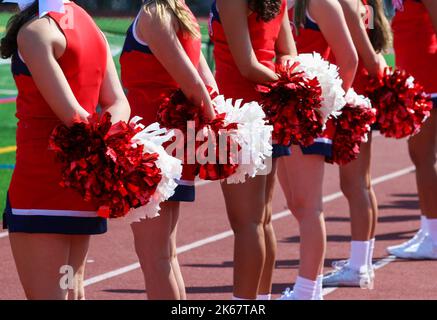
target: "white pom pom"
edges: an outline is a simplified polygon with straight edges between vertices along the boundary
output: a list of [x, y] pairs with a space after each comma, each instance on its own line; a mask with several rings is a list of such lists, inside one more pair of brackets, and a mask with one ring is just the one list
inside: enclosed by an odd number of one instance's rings
[[296, 68], [296, 72], [305, 72], [309, 78], [317, 77], [322, 89], [322, 107], [320, 111], [325, 121], [326, 122], [331, 115], [335, 117], [339, 115], [339, 110], [346, 104], [345, 97], [345, 92], [342, 87], [343, 82], [339, 75], [337, 66], [323, 59], [320, 54], [316, 53], [311, 54], [301, 54], [296, 57], [296, 61], [301, 64]]
[[163, 144], [169, 141], [174, 136], [174, 132], [160, 127], [159, 123], [154, 123], [146, 128], [138, 123], [142, 118], [136, 117], [132, 119], [131, 124], [136, 127], [140, 126], [143, 130], [132, 138], [132, 143], [144, 146], [144, 153], [158, 153], [158, 159], [156, 163], [157, 167], [161, 170], [162, 178], [158, 186], [156, 191], [152, 196], [148, 204], [142, 207], [135, 209], [131, 209], [127, 217], [128, 217], [132, 220], [137, 220], [147, 218], [154, 218], [159, 216], [160, 207], [160, 203], [164, 202], [174, 195], [177, 184], [175, 180], [180, 179], [182, 174], [182, 161], [169, 155], [164, 148]]
[[350, 88], [347, 93], [345, 97], [345, 99], [346, 103], [352, 106], [354, 106], [364, 108], [372, 108], [372, 105], [370, 99], [362, 95], [357, 94], [353, 88]]
[[245, 183], [247, 176], [255, 177], [258, 172], [265, 169], [264, 160], [272, 155], [272, 150], [271, 139], [273, 127], [268, 125], [265, 119], [266, 115], [259, 104], [254, 102], [242, 104], [242, 100], [237, 100], [234, 104], [231, 98], [227, 100], [222, 96], [218, 96], [213, 102], [216, 110], [219, 114], [226, 113], [225, 120], [226, 124], [237, 123], [238, 129], [232, 137], [233, 139], [241, 148], [239, 155], [237, 172], [227, 179], [227, 182], [232, 184], [237, 183]]

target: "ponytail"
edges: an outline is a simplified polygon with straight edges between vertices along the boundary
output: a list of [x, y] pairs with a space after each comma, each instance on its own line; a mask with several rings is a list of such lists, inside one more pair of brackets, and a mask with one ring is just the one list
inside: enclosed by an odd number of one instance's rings
[[295, 0], [293, 21], [296, 28], [296, 31], [298, 35], [299, 33], [299, 29], [303, 27], [305, 25], [306, 21], [306, 14], [308, 6], [308, 0]]
[[393, 42], [393, 36], [391, 27], [388, 19], [385, 14], [384, 7], [382, 0], [368, 0], [368, 5], [373, 7], [374, 15], [374, 28], [370, 30], [369, 36], [375, 51], [380, 52], [385, 52], [389, 50], [392, 46]]
[[21, 28], [28, 22], [38, 15], [39, 8], [38, 1], [34, 1], [33, 4], [28, 7], [24, 10], [18, 13], [11, 17], [7, 24], [5, 36], [1, 39], [0, 44], [0, 54], [1, 58], [6, 59], [10, 58], [16, 52], [18, 47], [17, 40], [18, 34]]

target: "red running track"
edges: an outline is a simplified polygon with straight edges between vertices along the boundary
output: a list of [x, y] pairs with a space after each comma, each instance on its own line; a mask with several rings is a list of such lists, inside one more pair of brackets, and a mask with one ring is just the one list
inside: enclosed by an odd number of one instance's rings
[[[414, 174], [407, 152], [406, 141], [397, 141], [376, 137], [374, 141], [373, 167], [372, 171], [380, 207], [380, 217], [377, 232], [377, 242], [374, 262], [382, 265], [378, 271], [374, 290], [365, 290], [357, 288], [328, 290], [325, 299], [437, 299], [437, 278], [432, 276], [435, 272], [435, 262], [429, 261], [412, 262], [387, 259], [385, 248], [390, 245], [402, 242], [412, 236], [419, 227], [419, 213]], [[223, 199], [218, 183], [212, 183], [198, 187], [196, 203], [183, 206], [179, 231], [180, 261], [190, 299], [229, 299], [232, 294], [232, 268], [233, 240], [226, 217]], [[87, 279], [87, 299], [146, 299], [142, 274], [138, 267], [129, 226], [121, 221], [111, 221], [109, 234], [93, 238], [88, 260]], [[299, 235], [296, 222], [286, 210], [285, 201], [281, 191], [278, 186], [274, 198], [275, 226], [278, 239], [278, 254], [274, 280], [274, 297], [291, 284], [297, 276]], [[332, 260], [347, 258], [349, 249], [350, 231], [347, 202], [339, 192], [338, 167], [328, 165], [325, 180], [325, 209], [328, 233], [327, 272]], [[24, 297], [14, 265], [7, 236], [0, 235], [0, 299], [20, 299]]]

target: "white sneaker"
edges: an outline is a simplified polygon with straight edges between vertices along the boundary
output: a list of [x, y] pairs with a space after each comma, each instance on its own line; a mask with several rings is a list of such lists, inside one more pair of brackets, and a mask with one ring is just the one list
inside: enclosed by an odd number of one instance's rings
[[283, 293], [280, 298], [276, 299], [279, 300], [297, 300], [295, 296], [293, 290], [292, 292], [290, 288], [286, 288], [286, 289]]
[[[332, 268], [336, 269], [334, 270], [339, 270], [346, 266], [349, 266], [349, 262], [351, 262], [347, 259], [348, 260], [343, 260], [333, 261], [332, 264]], [[369, 276], [372, 281], [375, 279], [375, 269], [372, 263], [368, 267]]]
[[331, 273], [325, 276], [323, 280], [323, 287], [360, 287], [364, 289], [371, 289], [373, 286], [373, 282], [368, 271], [366, 270], [361, 271], [355, 270], [351, 268], [346, 264], [342, 268], [335, 270]]
[[421, 242], [417, 243], [406, 248], [402, 250], [397, 250], [392, 253], [397, 257], [403, 259], [420, 260], [437, 260], [437, 245], [434, 244], [430, 236], [427, 234], [422, 240]]
[[397, 257], [401, 257], [397, 255], [402, 255], [402, 252], [409, 247], [417, 244], [421, 242], [425, 238], [427, 234], [421, 229], [414, 235], [414, 237], [407, 241], [399, 245], [391, 246], [387, 248], [388, 253]]

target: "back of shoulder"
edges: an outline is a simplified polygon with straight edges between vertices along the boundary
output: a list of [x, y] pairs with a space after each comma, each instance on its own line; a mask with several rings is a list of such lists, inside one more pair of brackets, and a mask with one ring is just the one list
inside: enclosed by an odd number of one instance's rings
[[24, 25], [20, 30], [17, 37], [17, 42], [19, 47], [30, 44], [33, 46], [47, 46], [53, 44], [62, 34], [59, 30], [54, 21], [50, 18], [46, 16], [42, 18], [35, 18]]

